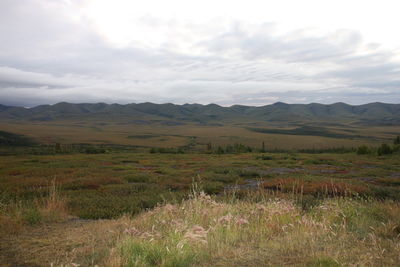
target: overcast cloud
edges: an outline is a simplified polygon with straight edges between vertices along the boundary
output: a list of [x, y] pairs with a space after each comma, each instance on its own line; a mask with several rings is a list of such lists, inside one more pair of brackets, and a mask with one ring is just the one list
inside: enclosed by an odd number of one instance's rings
[[[215, 103], [223, 105], [241, 104], [250, 105], [264, 105], [279, 101], [290, 103], [332, 103], [341, 101], [352, 104], [360, 104], [377, 101], [393, 103], [400, 103], [400, 40], [380, 32], [385, 30], [395, 36], [399, 24], [393, 24], [395, 18], [387, 18], [395, 7], [396, 1], [381, 2], [385, 9], [377, 9], [366, 1], [360, 1], [359, 9], [343, 10], [339, 0], [337, 11], [343, 12], [344, 19], [348, 21], [348, 28], [334, 21], [334, 17], [325, 19], [318, 14], [310, 13], [310, 8], [306, 5], [295, 14], [288, 7], [270, 5], [265, 17], [259, 13], [258, 1], [244, 1], [230, 10], [229, 1], [223, 1], [226, 5], [214, 6], [206, 1], [203, 6], [192, 7], [177, 0], [171, 1], [169, 6], [157, 6], [157, 2], [144, 6], [139, 1], [19, 0], [1, 0], [0, 5], [0, 103], [8, 105], [32, 106], [66, 101], [75, 103], [88, 102], [127, 103], [135, 102], [176, 103]], [[369, 25], [351, 23], [351, 14], [355, 22], [362, 19], [357, 12], [363, 9], [362, 2], [371, 14], [362, 14], [376, 19], [376, 24], [381, 17], [380, 31]], [[314, 21], [309, 21], [309, 16], [316, 16]], [[321, 8], [320, 13], [330, 12]], [[338, 21], [342, 13], [336, 13]]]

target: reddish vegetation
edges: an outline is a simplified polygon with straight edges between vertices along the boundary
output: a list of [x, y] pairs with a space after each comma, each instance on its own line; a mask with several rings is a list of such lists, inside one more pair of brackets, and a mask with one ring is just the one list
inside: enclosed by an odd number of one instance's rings
[[120, 184], [124, 182], [122, 178], [116, 177], [92, 177], [90, 178], [88, 177], [83, 179], [77, 180], [73, 180], [69, 182], [65, 182], [63, 185], [64, 190], [65, 189], [73, 190], [86, 189], [98, 189], [101, 185], [114, 184]]
[[12, 176], [17, 176], [22, 174], [22, 172], [17, 170], [13, 170], [8, 173], [8, 174]]

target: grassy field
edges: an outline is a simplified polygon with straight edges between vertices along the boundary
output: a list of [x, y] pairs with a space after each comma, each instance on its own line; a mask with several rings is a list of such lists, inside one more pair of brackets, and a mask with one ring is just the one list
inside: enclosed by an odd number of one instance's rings
[[207, 126], [194, 124], [178, 125], [166, 125], [158, 123], [141, 125], [123, 122], [101, 122], [71, 121], [39, 122], [0, 122], [0, 129], [14, 133], [26, 135], [42, 143], [50, 144], [59, 143], [65, 144], [78, 143], [105, 144], [114, 144], [144, 147], [171, 147], [186, 146], [194, 142], [196, 149], [203, 149], [210, 142], [215, 145], [227, 145], [235, 143], [241, 143], [254, 147], [260, 147], [263, 141], [268, 149], [295, 149], [345, 147], [356, 147], [364, 144], [376, 146], [383, 142], [390, 142], [400, 131], [400, 127], [396, 126], [376, 127], [359, 127], [353, 126], [320, 128], [313, 131], [301, 131], [303, 135], [294, 135], [299, 132], [298, 127], [279, 129], [274, 128], [267, 124], [261, 124], [254, 128], [244, 124], [212, 126]]
[[2, 156], [0, 163], [0, 192], [3, 201], [23, 202], [45, 196], [52, 183], [56, 183], [63, 195], [69, 199], [68, 205], [71, 214], [84, 218], [114, 218], [126, 213], [136, 213], [143, 209], [149, 208], [164, 200], [179, 200], [186, 195], [193, 181], [199, 183], [207, 194], [220, 194], [235, 185], [240, 189], [246, 189], [257, 183], [269, 190], [286, 193], [293, 191], [315, 196], [319, 194], [335, 194], [342, 196], [353, 191], [361, 196], [394, 199], [400, 199], [400, 158], [398, 154], [386, 156], [358, 155], [354, 153], [337, 154], [266, 153], [218, 154], [161, 154], [139, 153], [109, 153], [103, 154], [31, 155]]
[[[400, 253], [400, 155], [397, 148], [386, 155], [375, 148], [383, 142], [392, 143], [396, 127], [338, 129], [289, 128], [278, 130], [252, 130], [239, 126], [184, 126], [146, 125], [138, 127], [134, 125], [78, 125], [42, 122], [37, 124], [1, 124], [2, 129], [25, 136], [2, 134], [3, 141], [16, 146], [3, 146], [0, 150], [0, 233], [0, 266], [110, 266], [307, 266], [397, 266]], [[348, 147], [333, 153], [321, 153], [324, 149]], [[30, 147], [19, 146], [32, 140], [41, 143]], [[259, 153], [263, 141], [267, 152]], [[299, 153], [298, 149], [311, 149], [309, 153]], [[305, 135], [294, 135], [291, 131], [301, 131]], [[364, 149], [349, 149], [367, 145]]]

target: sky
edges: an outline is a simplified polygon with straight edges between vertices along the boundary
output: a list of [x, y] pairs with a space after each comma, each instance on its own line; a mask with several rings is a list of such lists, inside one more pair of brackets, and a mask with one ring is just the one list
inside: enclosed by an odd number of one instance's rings
[[310, 0], [235, 0], [204, 0], [200, 1], [184, 0], [140, 0], [0, 0], [0, 104], [30, 107], [42, 104], [53, 104], [58, 102], [87, 103], [99, 102], [124, 104], [145, 102], [182, 104], [186, 103], [215, 104], [226, 106], [237, 104], [259, 106], [277, 102], [296, 103], [329, 103], [342, 102], [358, 105], [373, 102], [400, 103], [400, 33], [398, 35], [400, 0], [338, 0], [332, 1]]

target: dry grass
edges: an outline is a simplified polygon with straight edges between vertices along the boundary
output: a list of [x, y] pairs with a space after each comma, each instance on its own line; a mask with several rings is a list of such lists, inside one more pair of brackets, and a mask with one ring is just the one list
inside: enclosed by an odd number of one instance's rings
[[281, 178], [277, 179], [272, 179], [265, 182], [262, 185], [263, 188], [273, 190], [278, 190], [284, 192], [291, 192], [297, 194], [308, 194], [326, 196], [349, 196], [360, 195], [364, 194], [368, 191], [368, 187], [366, 185], [345, 183], [331, 180], [329, 181], [324, 180], [314, 181], [308, 181], [303, 179], [287, 178]]
[[15, 234], [21, 231], [28, 226], [46, 223], [61, 222], [69, 218], [66, 198], [60, 194], [60, 189], [55, 180], [54, 179], [48, 187], [48, 193], [46, 197], [37, 198], [31, 201], [6, 201], [0, 198], [0, 234], [4, 235], [11, 234]]
[[[249, 198], [242, 200], [229, 196], [224, 200], [218, 201], [203, 193], [194, 193], [190, 198], [179, 204], [165, 204], [131, 218], [126, 216], [116, 220], [101, 220], [95, 221], [73, 220], [34, 227], [16, 237], [10, 236], [0, 239], [1, 261], [13, 264], [28, 264], [42, 266], [120, 266], [397, 266], [400, 259], [400, 205], [396, 202], [384, 202], [336, 198], [327, 199], [308, 211], [302, 210], [293, 200], [272, 198], [267, 194], [256, 202]], [[62, 207], [56, 194], [48, 198], [48, 202], [42, 202], [43, 208], [57, 210]]]
[[243, 201], [217, 202], [201, 192], [179, 205], [165, 205], [140, 215], [129, 221], [122, 237], [106, 262], [106, 266], [210, 266], [283, 266], [396, 266], [400, 258], [400, 224], [400, 205], [389, 202], [366, 202], [339, 198], [327, 200], [310, 211], [305, 213], [290, 200], [265, 200], [258, 203]]
[[102, 263], [108, 256], [118, 237], [126, 227], [125, 223], [127, 219], [122, 218], [118, 220], [97, 220], [95, 221], [75, 219], [60, 223], [55, 223], [43, 225], [39, 227], [30, 227], [28, 231], [21, 232], [17, 235], [0, 236], [0, 266], [51, 266], [58, 267], [95, 266], [96, 264], [100, 266], [107, 266]]

